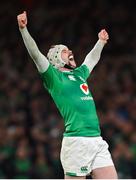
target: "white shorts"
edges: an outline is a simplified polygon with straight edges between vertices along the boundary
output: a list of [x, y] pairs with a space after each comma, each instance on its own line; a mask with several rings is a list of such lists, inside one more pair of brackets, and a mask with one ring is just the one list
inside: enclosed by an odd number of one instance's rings
[[65, 175], [74, 176], [85, 176], [91, 173], [93, 169], [109, 166], [113, 166], [113, 162], [111, 156], [111, 155], [108, 149], [108, 144], [101, 138], [103, 137], [64, 137], [62, 142], [61, 155], [61, 161], [64, 171]]

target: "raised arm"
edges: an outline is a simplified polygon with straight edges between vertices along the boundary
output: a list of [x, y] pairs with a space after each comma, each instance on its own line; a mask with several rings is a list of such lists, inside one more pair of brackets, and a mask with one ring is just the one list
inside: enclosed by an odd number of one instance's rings
[[104, 46], [107, 42], [107, 41], [109, 38], [109, 36], [105, 29], [104, 29], [100, 31], [98, 35], [98, 39], [99, 38], [93, 49], [89, 52], [85, 58], [84, 62], [82, 63], [85, 64], [87, 66], [90, 72], [92, 71], [94, 67], [98, 62], [100, 58], [102, 50]]
[[33, 60], [37, 67], [39, 72], [44, 72], [48, 69], [49, 63], [47, 59], [39, 50], [35, 42], [29, 33], [27, 29], [27, 15], [25, 11], [23, 13], [18, 15], [17, 18], [19, 29], [21, 33], [24, 43], [29, 53], [29, 54]]

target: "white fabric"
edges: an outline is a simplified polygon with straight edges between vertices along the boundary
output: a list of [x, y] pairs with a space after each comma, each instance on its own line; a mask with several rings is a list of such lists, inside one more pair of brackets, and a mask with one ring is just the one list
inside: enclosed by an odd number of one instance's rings
[[49, 61], [54, 67], [58, 68], [65, 67], [63, 66], [67, 63], [63, 61], [61, 57], [61, 53], [64, 48], [68, 48], [66, 46], [59, 44], [61, 45], [55, 45], [54, 47], [50, 48], [48, 53], [47, 56], [47, 57]]
[[113, 162], [109, 151], [108, 150], [108, 144], [101, 138], [103, 137], [64, 137], [62, 142], [61, 155], [61, 160], [64, 171], [65, 174], [69, 173], [73, 173], [77, 175], [75, 176], [85, 176], [91, 173], [92, 170], [98, 168], [109, 166], [113, 166]]
[[49, 63], [47, 59], [39, 50], [35, 42], [29, 33], [26, 27], [22, 29], [20, 29], [20, 30], [24, 43], [29, 53], [29, 54], [33, 60], [37, 67], [39, 72], [43, 73], [44, 72], [48, 69], [49, 65]]
[[90, 72], [91, 72], [95, 66], [98, 62], [99, 61], [102, 50], [105, 44], [102, 40], [99, 39], [92, 50], [89, 52], [85, 58], [84, 62], [82, 63], [85, 64], [88, 68]]
[[[48, 69], [49, 65], [48, 59], [40, 52], [35, 42], [29, 33], [26, 27], [22, 29], [20, 29], [20, 30], [24, 43], [29, 53], [29, 54], [33, 60], [37, 67], [39, 72], [44, 72]], [[98, 40], [94, 47], [91, 51], [86, 57], [83, 63], [84, 64], [87, 66], [90, 72], [92, 71], [94, 67], [98, 62], [100, 58], [101, 53], [104, 46], [104, 42], [100, 40]], [[48, 56], [49, 60], [54, 66], [58, 68], [59, 67], [64, 67], [64, 66], [66, 63], [62, 60], [61, 55], [61, 51], [67, 46], [61, 45], [56, 45], [55, 48], [51, 48], [49, 51]], [[55, 57], [56, 55], [56, 59]]]

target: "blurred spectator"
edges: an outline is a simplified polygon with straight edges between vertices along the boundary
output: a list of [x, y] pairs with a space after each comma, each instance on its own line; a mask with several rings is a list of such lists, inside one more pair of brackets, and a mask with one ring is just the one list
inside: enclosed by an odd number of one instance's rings
[[26, 138], [22, 138], [19, 142], [17, 146], [16, 152], [15, 154], [15, 158], [13, 164], [15, 173], [14, 178], [19, 179], [27, 179], [31, 176], [29, 175], [32, 164], [30, 157], [31, 157], [30, 155], [30, 151], [28, 143], [28, 139]]
[[57, 1], [49, 0], [45, 1], [21, 0], [20, 1], [14, 0], [11, 2], [6, 0], [0, 2], [0, 14], [1, 20], [0, 39], [0, 135], [0, 178], [63, 178], [63, 172], [60, 161], [59, 156], [63, 131], [63, 121], [51, 98], [43, 87], [42, 82], [36, 68], [24, 47], [21, 37], [18, 31], [16, 16], [25, 9], [29, 15], [29, 27], [41, 51], [46, 54], [51, 45], [60, 43], [68, 45], [69, 48], [73, 50], [78, 65], [81, 64], [86, 54], [90, 51], [97, 39], [97, 34], [101, 28], [105, 28], [110, 34], [110, 39], [103, 53], [99, 63], [88, 80], [90, 88], [94, 96], [102, 130], [103, 137], [107, 140], [110, 145], [110, 150], [120, 178], [136, 178], [136, 105], [136, 87], [135, 83], [136, 79], [136, 56], [135, 52], [136, 40], [135, 34], [136, 28], [135, 16], [136, 14], [134, 1], [113, 1], [103, 0], [67, 1], [61, 0]]

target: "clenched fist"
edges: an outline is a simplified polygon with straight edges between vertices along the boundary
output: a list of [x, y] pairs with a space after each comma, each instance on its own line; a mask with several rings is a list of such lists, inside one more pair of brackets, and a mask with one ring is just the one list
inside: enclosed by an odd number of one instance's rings
[[106, 30], [104, 29], [102, 29], [99, 33], [98, 35], [99, 39], [103, 41], [105, 43], [107, 43], [107, 41], [109, 38], [109, 36]]
[[23, 13], [18, 15], [17, 18], [19, 28], [23, 29], [24, 28], [26, 27], [27, 23], [27, 15], [25, 10]]

